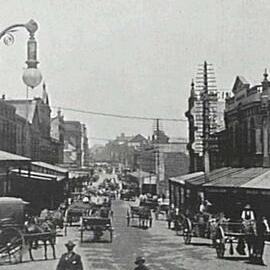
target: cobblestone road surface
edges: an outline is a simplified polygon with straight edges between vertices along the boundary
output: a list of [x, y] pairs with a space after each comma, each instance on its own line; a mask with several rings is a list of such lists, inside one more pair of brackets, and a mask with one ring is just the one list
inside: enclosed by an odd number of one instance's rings
[[[89, 269], [103, 270], [107, 269], [118, 270], [126, 270], [134, 268], [134, 258], [141, 255], [145, 256], [149, 267], [154, 270], [188, 270], [203, 269], [214, 270], [218, 269], [235, 270], [243, 270], [270, 269], [270, 248], [266, 244], [265, 261], [268, 266], [256, 266], [248, 264], [246, 259], [235, 256], [232, 257], [228, 255], [223, 259], [217, 259], [214, 249], [210, 247], [209, 240], [196, 238], [192, 239], [192, 244], [188, 246], [184, 244], [181, 236], [176, 236], [174, 231], [167, 229], [165, 221], [155, 221], [152, 228], [147, 230], [143, 230], [136, 227], [126, 227], [126, 213], [129, 203], [120, 201], [115, 201], [113, 206], [115, 214], [113, 224], [115, 230], [113, 242], [108, 244], [105, 240], [110, 238], [106, 234], [103, 242], [96, 243], [92, 242], [79, 244], [79, 236], [78, 227], [69, 228], [67, 237], [59, 237], [57, 240], [57, 258], [65, 251], [64, 244], [67, 240], [71, 239], [77, 243], [75, 250], [82, 255], [84, 265], [85, 269]], [[15, 265], [2, 265], [0, 268], [7, 270], [24, 270], [28, 269], [49, 270], [55, 269], [58, 260], [43, 261], [41, 249], [38, 249], [34, 255], [38, 260], [34, 262], [30, 262], [27, 253], [25, 256], [24, 263]]]

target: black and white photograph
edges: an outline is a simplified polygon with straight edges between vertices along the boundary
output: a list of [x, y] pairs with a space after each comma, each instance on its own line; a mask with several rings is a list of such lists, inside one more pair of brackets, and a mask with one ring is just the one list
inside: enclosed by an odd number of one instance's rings
[[270, 269], [270, 0], [0, 0], [0, 270], [248, 270]]

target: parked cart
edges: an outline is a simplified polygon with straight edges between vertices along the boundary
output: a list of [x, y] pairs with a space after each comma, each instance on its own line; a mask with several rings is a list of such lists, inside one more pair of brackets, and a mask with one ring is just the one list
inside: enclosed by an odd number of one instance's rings
[[94, 240], [98, 241], [103, 236], [105, 231], [109, 231], [109, 242], [112, 242], [113, 238], [113, 230], [112, 223], [110, 218], [95, 217], [89, 216], [84, 216], [81, 218], [80, 237], [81, 243], [85, 242], [84, 241], [84, 236], [86, 231], [92, 231], [94, 235]]
[[151, 210], [149, 207], [143, 206], [130, 206], [130, 208], [127, 212], [127, 226], [130, 226], [130, 223], [137, 219], [138, 221], [138, 226], [144, 228], [151, 228], [152, 226], [152, 215]]
[[211, 239], [212, 237], [213, 230], [217, 229], [216, 228], [216, 220], [211, 217], [210, 215], [206, 215], [198, 214], [192, 218], [186, 217], [182, 219], [183, 237], [185, 245], [186, 244], [190, 244], [193, 237], [198, 237]]
[[52, 248], [53, 252], [53, 256], [55, 259], [55, 242], [56, 232], [51, 230], [44, 231], [42, 227], [37, 225], [31, 227], [34, 229], [30, 230], [24, 223], [25, 207], [27, 203], [22, 200], [23, 199], [8, 197], [1, 197], [0, 200], [0, 259], [5, 261], [8, 259], [9, 263], [16, 262], [14, 263], [22, 262], [24, 250], [28, 249], [31, 260], [34, 260], [32, 253], [33, 243], [38, 243], [38, 241], [42, 241], [44, 245], [44, 255], [47, 260], [47, 249], [46, 245], [48, 241]]

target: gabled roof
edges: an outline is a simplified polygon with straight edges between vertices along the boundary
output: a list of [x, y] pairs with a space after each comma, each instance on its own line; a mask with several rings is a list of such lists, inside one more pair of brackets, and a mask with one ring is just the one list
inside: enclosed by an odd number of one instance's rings
[[234, 93], [236, 93], [238, 88], [239, 88], [239, 86], [247, 87], [247, 89], [250, 85], [250, 83], [242, 76], [240, 75], [236, 77], [235, 82], [233, 86], [232, 91]]
[[141, 134], [137, 134], [137, 135], [133, 137], [128, 141], [131, 142], [136, 142], [147, 141], [147, 139], [143, 136]]
[[35, 113], [37, 104], [37, 102], [34, 98], [34, 100], [29, 100], [23, 99], [25, 100], [7, 100], [7, 102], [16, 108], [16, 114], [27, 120], [30, 124], [31, 122], [32, 124]]

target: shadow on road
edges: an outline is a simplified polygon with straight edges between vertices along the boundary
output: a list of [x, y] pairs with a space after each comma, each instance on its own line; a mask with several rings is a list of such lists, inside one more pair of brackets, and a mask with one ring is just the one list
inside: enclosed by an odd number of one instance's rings
[[213, 248], [212, 244], [208, 243], [191, 243], [188, 245], [195, 246], [205, 246], [211, 248]]
[[231, 261], [246, 261], [249, 259], [245, 256], [246, 257], [242, 256], [225, 256], [221, 259]]

